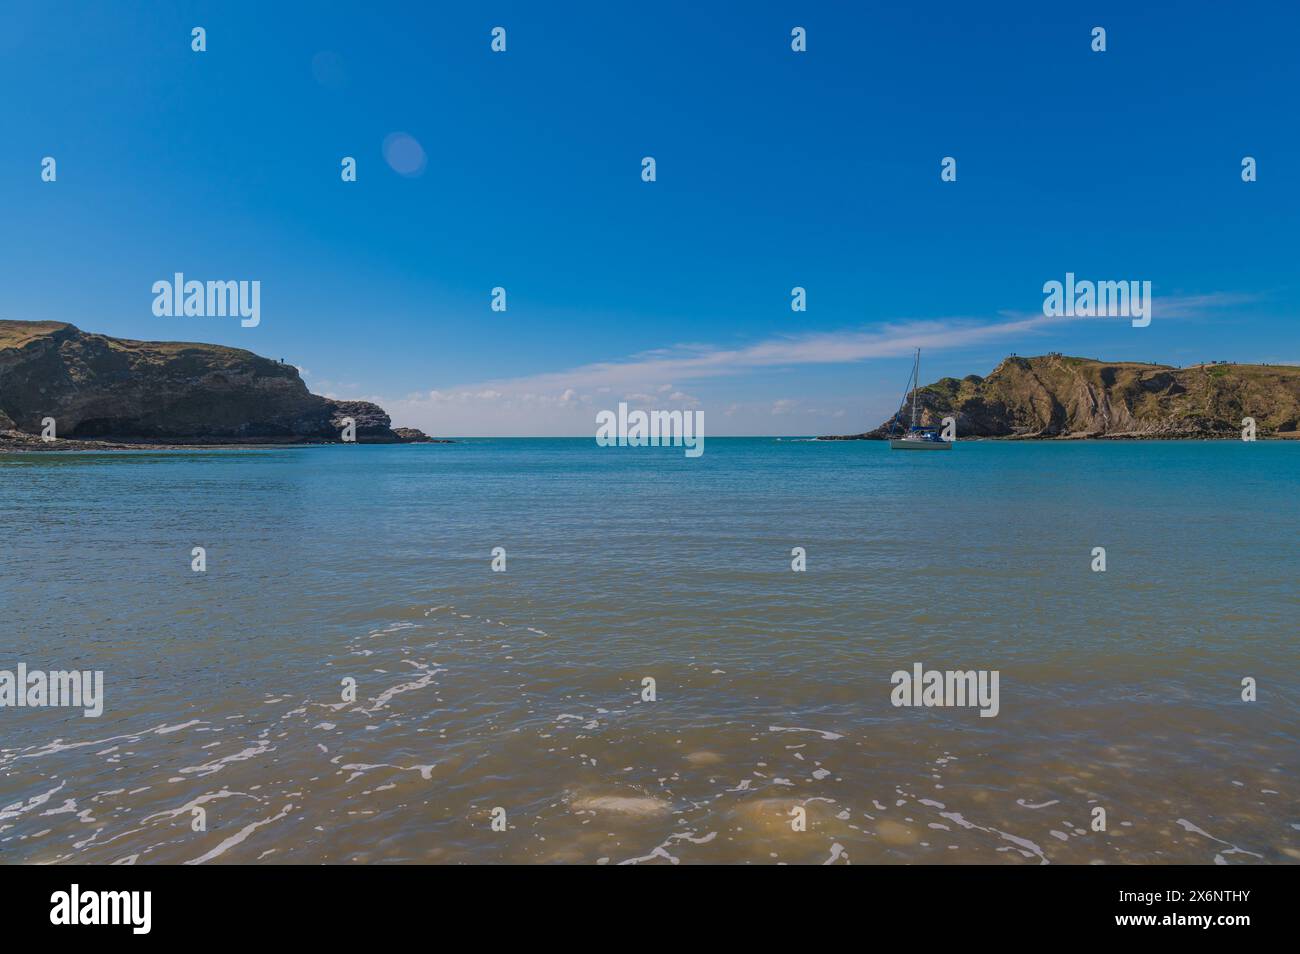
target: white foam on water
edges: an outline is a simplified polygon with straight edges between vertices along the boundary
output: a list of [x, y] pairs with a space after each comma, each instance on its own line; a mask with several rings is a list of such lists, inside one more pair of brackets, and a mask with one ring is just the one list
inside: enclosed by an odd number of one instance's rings
[[246, 840], [253, 832], [262, 827], [284, 818], [293, 808], [293, 804], [289, 804], [275, 816], [247, 825], [237, 833], [222, 841], [219, 845], [197, 858], [183, 863], [187, 865], [195, 865], [204, 863], [223, 854], [228, 850]]
[[341, 756], [330, 760], [332, 764], [339, 765], [340, 769], [353, 772], [346, 781], [351, 781], [368, 771], [383, 768], [388, 768], [403, 771], [417, 771], [423, 779], [428, 780], [432, 779], [432, 773], [437, 763], [426, 765], [403, 766], [386, 763], [355, 763], [339, 764]]
[[1059, 804], [1059, 800], [1052, 800], [1036, 804], [1032, 804], [1023, 799], [1017, 799], [1016, 804], [1022, 807], [1033, 809], [1040, 809], [1058, 804]]
[[220, 771], [230, 764], [247, 760], [275, 749], [268, 740], [262, 739], [253, 745], [238, 752], [213, 761], [196, 766], [183, 767], [179, 771], [183, 774], [194, 774], [200, 777], [213, 774]]
[[836, 842], [831, 845], [830, 852], [830, 856], [827, 860], [823, 862], [823, 866], [833, 864], [842, 857], [848, 862], [848, 858], [847, 853], [842, 845]]
[[947, 818], [964, 828], [978, 830], [996, 834], [1008, 841], [1025, 849], [1026, 853], [1039, 857], [1041, 865], [1050, 863], [1039, 846], [1029, 840], [1002, 831], [994, 828], [987, 828], [968, 821], [959, 812], [940, 812], [941, 816]]
[[1213, 836], [1186, 819], [1180, 818], [1175, 822], [1191, 833], [1197, 834], [1223, 845], [1228, 845], [1230, 850], [1221, 854], [1227, 855], [1239, 853], [1262, 859], [1263, 855], [1243, 849], [1225, 840]]
[[55, 794], [64, 788], [66, 783], [61, 781], [56, 787], [42, 794], [30, 797], [26, 802], [15, 802], [0, 811], [0, 820], [18, 817], [44, 804]]
[[197, 797], [176, 808], [162, 811], [151, 814], [142, 819], [142, 823], [146, 823], [156, 818], [174, 818], [179, 815], [190, 812], [195, 808], [206, 804], [211, 801], [236, 796], [246, 797], [258, 802], [263, 801], [255, 795], [223, 789], [217, 792], [205, 794]]
[[841, 734], [825, 730], [796, 727], [768, 726], [768, 731], [773, 732], [810, 732], [820, 735], [823, 739], [831, 741], [837, 740], [845, 737]]

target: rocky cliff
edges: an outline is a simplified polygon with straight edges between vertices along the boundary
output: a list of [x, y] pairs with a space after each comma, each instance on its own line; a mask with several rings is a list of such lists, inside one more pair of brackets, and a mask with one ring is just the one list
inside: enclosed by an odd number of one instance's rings
[[[1243, 417], [1255, 418], [1258, 437], [1300, 436], [1300, 367], [1280, 365], [1213, 364], [1182, 368], [1140, 363], [1112, 363], [1051, 353], [1042, 357], [1007, 357], [986, 377], [945, 378], [916, 390], [918, 418], [923, 425], [941, 426], [942, 417], [956, 417], [958, 437], [1187, 439], [1192, 438], [1240, 438]], [[892, 418], [868, 433], [823, 439], [882, 439], [888, 437]], [[910, 409], [901, 422], [905, 428], [910, 419]]]
[[57, 437], [66, 440], [165, 443], [282, 443], [339, 441], [345, 416], [355, 419], [357, 442], [394, 443], [425, 439], [418, 431], [394, 432], [388, 415], [375, 404], [359, 401], [338, 401], [311, 394], [294, 367], [239, 349], [207, 344], [133, 341], [84, 332], [68, 323], [0, 320], [0, 439], [26, 444], [42, 431], [42, 418], [55, 418]]

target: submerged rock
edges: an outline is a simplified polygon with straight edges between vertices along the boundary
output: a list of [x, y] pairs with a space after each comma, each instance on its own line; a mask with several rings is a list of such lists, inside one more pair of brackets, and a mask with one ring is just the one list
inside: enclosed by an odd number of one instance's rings
[[630, 816], [654, 816], [668, 813], [671, 809], [670, 803], [662, 799], [646, 796], [624, 796], [605, 795], [601, 796], [586, 796], [575, 799], [571, 804], [571, 808], [576, 811], [587, 811], [604, 812]]
[[717, 764], [723, 761], [722, 756], [717, 753], [705, 750], [690, 753], [684, 756], [685, 760], [693, 765], [701, 766]]

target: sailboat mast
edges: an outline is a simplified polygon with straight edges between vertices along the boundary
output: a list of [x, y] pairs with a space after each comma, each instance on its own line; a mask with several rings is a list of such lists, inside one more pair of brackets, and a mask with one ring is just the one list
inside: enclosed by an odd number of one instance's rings
[[916, 352], [914, 368], [913, 391], [913, 403], [911, 425], [914, 430], [916, 426], [917, 390], [919, 387], [919, 347]]

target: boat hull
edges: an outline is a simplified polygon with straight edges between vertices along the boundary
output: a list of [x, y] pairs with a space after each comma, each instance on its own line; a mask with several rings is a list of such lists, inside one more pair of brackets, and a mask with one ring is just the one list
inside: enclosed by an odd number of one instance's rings
[[891, 449], [910, 450], [950, 450], [953, 442], [943, 441], [930, 441], [899, 439], [890, 439]]

